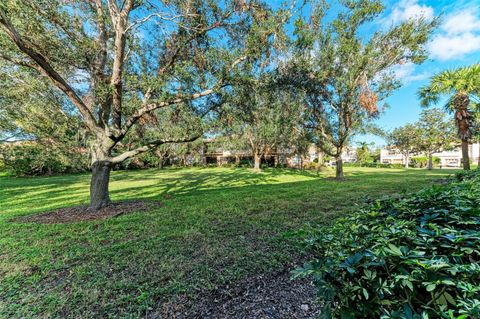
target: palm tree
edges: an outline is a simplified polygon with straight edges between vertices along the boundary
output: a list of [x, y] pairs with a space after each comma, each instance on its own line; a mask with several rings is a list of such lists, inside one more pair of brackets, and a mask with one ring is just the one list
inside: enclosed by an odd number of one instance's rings
[[454, 113], [459, 138], [461, 139], [463, 168], [466, 170], [470, 170], [470, 163], [468, 151], [469, 141], [473, 134], [472, 112], [473, 102], [479, 97], [480, 89], [480, 64], [476, 64], [471, 66], [459, 68], [454, 70], [447, 70], [435, 75], [430, 79], [430, 83], [419, 90], [418, 95], [421, 100], [422, 106], [426, 107], [438, 103], [441, 97], [447, 97], [448, 99], [446, 106], [447, 111]]

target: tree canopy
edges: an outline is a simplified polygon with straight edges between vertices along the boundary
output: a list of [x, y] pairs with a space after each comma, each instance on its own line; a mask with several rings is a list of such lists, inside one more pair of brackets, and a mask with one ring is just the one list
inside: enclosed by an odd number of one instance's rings
[[325, 153], [337, 159], [337, 178], [343, 178], [341, 155], [346, 144], [384, 109], [378, 105], [394, 90], [399, 87], [400, 83], [391, 68], [406, 63], [422, 63], [427, 56], [425, 45], [436, 24], [436, 20], [428, 21], [422, 18], [411, 19], [388, 28], [384, 31], [377, 30], [368, 36], [360, 33], [361, 28], [379, 17], [385, 8], [380, 0], [364, 0], [360, 1], [341, 1], [343, 7], [333, 19], [329, 15], [328, 5], [323, 1], [313, 2], [311, 18], [307, 19], [298, 19], [295, 24], [295, 37], [292, 53], [280, 70], [285, 83], [303, 89], [306, 94], [305, 103], [308, 107], [308, 119], [305, 126], [314, 134], [317, 143]]
[[132, 134], [134, 127], [142, 126], [146, 119], [158, 110], [181, 104], [198, 114], [206, 114], [215, 99], [215, 94], [228, 85], [235, 76], [235, 68], [242, 63], [250, 63], [270, 50], [274, 36], [280, 32], [288, 14], [285, 10], [274, 11], [258, 1], [218, 1], [208, 0], [153, 2], [130, 0], [65, 1], [61, 0], [35, 2], [26, 0], [11, 0], [0, 3], [0, 43], [2, 50], [0, 57], [16, 79], [27, 78], [40, 82], [49, 89], [53, 87], [63, 93], [61, 102], [56, 108], [68, 108], [71, 115], [78, 115], [89, 134], [92, 167], [91, 204], [94, 209], [109, 205], [108, 187], [109, 171], [114, 164], [168, 142], [192, 141], [201, 136], [196, 134], [171, 137], [148, 141], [136, 141], [136, 147], [122, 153], [118, 152], [122, 140]]

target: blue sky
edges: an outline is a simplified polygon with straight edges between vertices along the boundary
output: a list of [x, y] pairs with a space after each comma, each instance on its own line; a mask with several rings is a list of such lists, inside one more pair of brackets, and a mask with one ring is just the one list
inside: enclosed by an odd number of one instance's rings
[[[401, 0], [399, 1], [387, 1], [387, 10], [377, 27], [399, 22], [422, 15], [428, 18], [441, 15], [441, 24], [428, 45], [430, 58], [421, 65], [406, 64], [396, 68], [397, 76], [402, 79], [403, 86], [390, 97], [386, 101], [390, 106], [376, 123], [381, 127], [388, 130], [417, 120], [421, 109], [416, 94], [418, 88], [427, 83], [430, 76], [443, 70], [480, 62], [480, 1], [444, 0]], [[385, 144], [381, 138], [370, 136], [359, 136], [354, 140], [374, 142], [378, 145]]]

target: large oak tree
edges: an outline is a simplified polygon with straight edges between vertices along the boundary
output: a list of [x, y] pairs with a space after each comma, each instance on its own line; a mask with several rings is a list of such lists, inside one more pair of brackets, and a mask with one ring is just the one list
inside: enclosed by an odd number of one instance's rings
[[179, 104], [186, 105], [195, 114], [206, 114], [209, 106], [209, 97], [229, 85], [237, 66], [262, 54], [263, 50], [268, 50], [271, 37], [285, 20], [285, 11], [274, 12], [258, 1], [175, 0], [165, 1], [130, 0], [35, 0], [8, 0], [0, 2], [0, 59], [9, 64], [13, 75], [25, 74], [50, 85], [64, 93], [65, 105], [73, 106], [89, 133], [92, 174], [89, 203], [94, 210], [110, 204], [108, 187], [110, 171], [115, 164], [169, 142], [192, 141], [200, 135], [196, 132], [179, 137], [137, 142], [134, 148], [126, 150], [121, 143], [137, 127], [149, 122], [144, 120], [160, 110]]

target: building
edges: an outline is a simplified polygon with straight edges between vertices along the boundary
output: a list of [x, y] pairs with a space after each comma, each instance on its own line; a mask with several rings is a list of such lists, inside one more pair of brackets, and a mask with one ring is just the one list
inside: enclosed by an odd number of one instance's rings
[[[460, 167], [462, 164], [462, 153], [460, 147], [456, 147], [452, 150], [444, 151], [432, 154], [434, 157], [438, 157], [440, 160], [440, 167]], [[393, 149], [382, 148], [380, 154], [380, 159], [381, 163], [386, 164], [401, 164], [405, 165], [405, 156], [397, 150]], [[473, 163], [477, 163], [479, 159], [480, 155], [480, 143], [475, 143], [469, 145], [469, 155], [470, 159]], [[424, 154], [412, 154], [410, 158], [416, 156], [422, 155]]]
[[[294, 168], [300, 168], [309, 166], [317, 160], [321, 156], [321, 152], [315, 144], [311, 144], [306, 153], [302, 155], [298, 154], [293, 150], [288, 148], [271, 150], [261, 159], [263, 165], [272, 166], [284, 166]], [[236, 150], [226, 149], [216, 143], [215, 139], [206, 139], [201, 153], [202, 163], [205, 165], [215, 165], [236, 164], [248, 162], [253, 163], [253, 156], [249, 150]], [[356, 162], [357, 158], [356, 152], [356, 148], [346, 148], [342, 154], [343, 163], [349, 163]], [[331, 159], [327, 164], [335, 165], [335, 159]]]
[[[254, 160], [251, 152], [247, 150], [239, 150], [225, 149], [220, 145], [216, 144], [214, 139], [206, 139], [201, 153], [201, 162], [205, 165], [213, 165], [238, 164], [248, 162], [253, 163]], [[283, 166], [295, 168], [299, 168], [308, 166], [318, 158], [318, 151], [316, 146], [312, 143], [306, 153], [302, 155], [296, 153], [290, 149], [271, 149], [266, 155], [262, 157], [261, 161], [263, 165], [272, 166]]]

